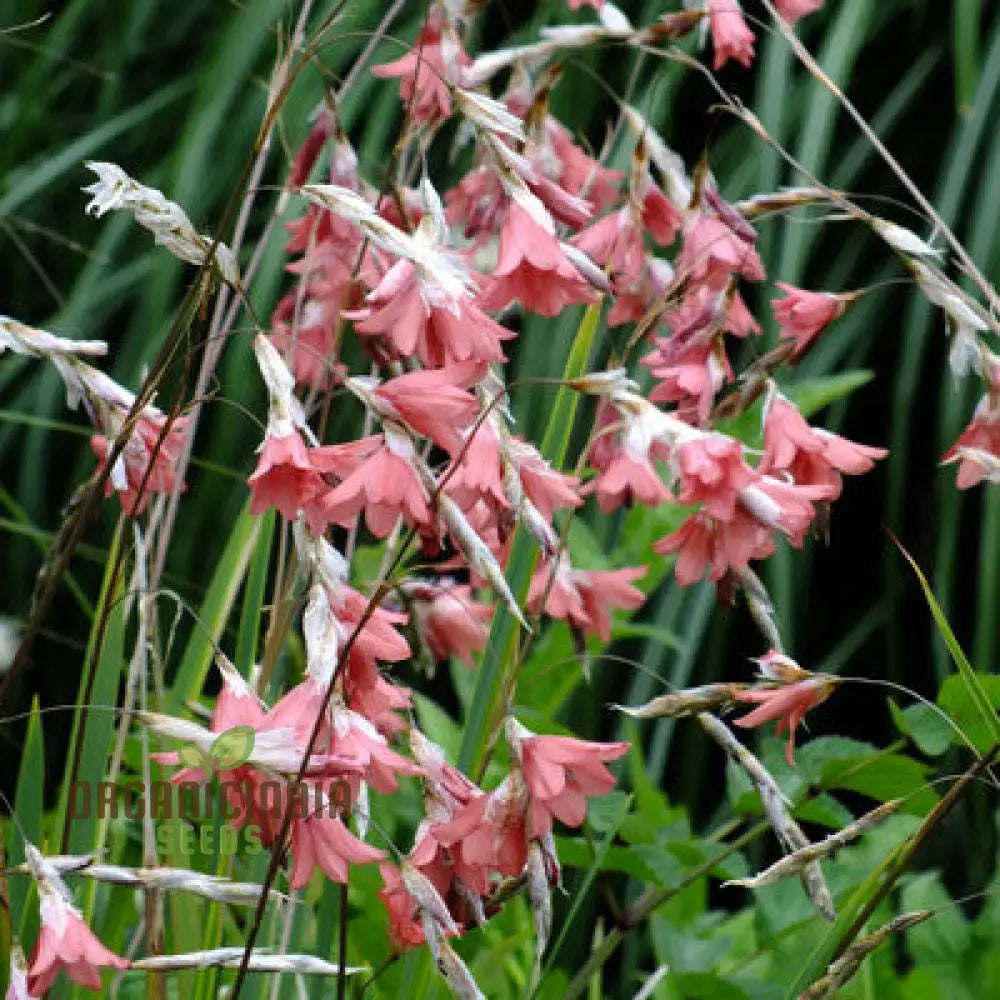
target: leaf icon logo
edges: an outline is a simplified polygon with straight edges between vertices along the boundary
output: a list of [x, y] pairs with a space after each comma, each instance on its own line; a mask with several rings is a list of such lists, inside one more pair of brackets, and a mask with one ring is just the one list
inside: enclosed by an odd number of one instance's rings
[[188, 768], [198, 770], [205, 770], [209, 763], [209, 758], [205, 756], [199, 747], [192, 743], [181, 744], [178, 752], [181, 763]]
[[209, 751], [209, 758], [214, 770], [231, 770], [247, 762], [253, 750], [255, 739], [254, 729], [250, 726], [236, 726], [222, 732], [214, 741]]

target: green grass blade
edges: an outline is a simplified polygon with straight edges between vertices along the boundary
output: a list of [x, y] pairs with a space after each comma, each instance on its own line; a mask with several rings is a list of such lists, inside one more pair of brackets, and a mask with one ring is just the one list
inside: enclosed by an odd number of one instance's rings
[[200, 611], [200, 623], [193, 631], [169, 694], [170, 711], [180, 712], [185, 701], [199, 698], [214, 651], [214, 644], [218, 643], [235, 601], [260, 531], [261, 520], [249, 513], [248, 500], [230, 535], [223, 553], [216, 568]]

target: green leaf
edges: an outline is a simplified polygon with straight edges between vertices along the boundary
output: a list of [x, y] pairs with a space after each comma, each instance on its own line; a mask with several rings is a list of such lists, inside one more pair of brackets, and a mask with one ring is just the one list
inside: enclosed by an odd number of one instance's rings
[[255, 732], [252, 726], [235, 726], [221, 733], [214, 741], [208, 754], [217, 768], [221, 770], [231, 770], [247, 762], [253, 750], [255, 739]]
[[260, 529], [261, 519], [249, 514], [249, 499], [234, 526], [222, 556], [215, 570], [201, 609], [201, 627], [194, 629], [170, 692], [170, 708], [179, 713], [185, 701], [198, 699], [214, 651], [213, 644], [218, 642], [236, 598]]
[[995, 706], [988, 695], [982, 682], [971, 666], [956, 638], [927, 580], [912, 557], [897, 541], [897, 546], [917, 576], [937, 628], [949, 651], [965, 686], [976, 717], [987, 737], [985, 747], [974, 740], [978, 749], [983, 750], [1000, 741], [1000, 723]]
[[840, 372], [827, 376], [801, 380], [791, 385], [783, 387], [783, 392], [792, 400], [807, 419], [825, 407], [845, 397], [871, 381], [874, 377], [874, 372], [866, 369], [860, 369]]
[[[38, 699], [36, 695], [33, 699], [18, 772], [13, 811], [18, 822], [6, 824], [7, 835], [6, 862], [10, 867], [24, 862], [24, 838], [40, 847], [43, 842], [43, 821], [45, 774], [44, 741]], [[30, 880], [23, 878], [7, 879], [10, 910], [10, 924], [23, 940], [34, 934], [37, 923], [37, 912], [25, 905], [31, 886]]]
[[[986, 722], [979, 702], [964, 677], [952, 674], [942, 682], [937, 701], [939, 705], [965, 737], [978, 751], [985, 752], [992, 744], [993, 740], [991, 728]], [[1000, 676], [980, 673], [975, 675], [977, 689], [982, 691], [989, 705], [996, 709], [1000, 704]], [[962, 742], [958, 734], [952, 729], [948, 730], [955, 742]]]
[[633, 797], [625, 792], [613, 791], [605, 795], [591, 799], [588, 805], [588, 820], [592, 828], [599, 833], [604, 833], [617, 830], [625, 820], [629, 812]]
[[823, 769], [822, 782], [825, 787], [851, 790], [867, 795], [879, 801], [900, 798], [905, 800], [900, 808], [904, 811], [922, 815], [931, 809], [940, 796], [927, 784], [928, 768], [910, 758], [893, 754], [887, 755], [843, 760], [831, 763]]
[[[900, 732], [910, 737], [921, 752], [929, 756], [939, 756], [945, 752], [957, 735], [936, 706], [918, 703], [902, 710], [892, 698], [888, 699], [891, 716]], [[948, 680], [958, 680], [958, 678], [949, 678]]]

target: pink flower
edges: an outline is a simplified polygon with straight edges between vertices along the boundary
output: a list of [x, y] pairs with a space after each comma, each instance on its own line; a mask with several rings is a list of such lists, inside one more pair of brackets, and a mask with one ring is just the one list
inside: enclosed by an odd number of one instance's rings
[[514, 300], [519, 300], [525, 308], [550, 317], [558, 315], [567, 305], [594, 302], [594, 293], [565, 255], [554, 235], [546, 230], [515, 202], [510, 201], [500, 233], [497, 265], [480, 297], [482, 308], [497, 310], [504, 308]]
[[353, 321], [358, 333], [368, 336], [384, 336], [390, 348], [390, 355], [399, 359], [416, 355], [428, 369], [466, 361], [487, 362], [506, 360], [500, 345], [503, 340], [513, 338], [515, 334], [494, 321], [473, 303], [462, 297], [446, 300], [422, 290], [412, 263], [402, 258], [394, 264], [367, 298], [365, 308], [344, 314]]
[[991, 482], [997, 480], [1000, 457], [1000, 398], [992, 388], [979, 402], [972, 420], [955, 443], [944, 455], [942, 461], [946, 463], [960, 462], [956, 483], [958, 489], [967, 489], [985, 480]]
[[570, 10], [578, 10], [585, 6], [590, 6], [596, 11], [600, 11], [605, 1], [606, 0], [568, 0]]
[[473, 654], [484, 647], [488, 636], [487, 628], [493, 613], [492, 607], [473, 601], [471, 587], [442, 580], [440, 584], [411, 583], [406, 588], [406, 593], [414, 602], [414, 612], [421, 634], [431, 653], [438, 660], [446, 660], [452, 654], [470, 666], [474, 663]]
[[642, 233], [636, 224], [631, 208], [626, 206], [588, 226], [569, 242], [590, 256], [596, 263], [609, 270], [616, 287], [626, 287], [637, 281], [641, 274], [645, 255]]
[[485, 375], [485, 366], [474, 362], [468, 362], [447, 368], [413, 371], [384, 382], [375, 389], [373, 394], [384, 403], [390, 404], [385, 415], [400, 420], [418, 433], [427, 437], [454, 455], [461, 449], [464, 440], [460, 431], [472, 423], [479, 411], [478, 400], [466, 390]]
[[679, 445], [672, 456], [672, 462], [677, 468], [680, 484], [678, 499], [683, 504], [700, 504], [706, 513], [721, 520], [732, 520], [737, 502], [744, 490], [757, 479], [757, 473], [743, 462], [741, 443], [724, 435], [710, 433]]
[[[795, 731], [807, 712], [821, 703], [830, 695], [836, 685], [836, 680], [829, 677], [813, 675], [801, 669], [794, 662], [772, 650], [760, 661], [765, 668], [764, 676], [781, 680], [779, 686], [740, 691], [734, 696], [740, 701], [758, 703], [759, 707], [735, 721], [735, 725], [745, 728], [754, 727], [778, 719], [777, 732], [779, 736], [787, 731], [786, 758], [791, 767], [795, 767], [793, 756]], [[767, 668], [777, 664], [777, 672]]]
[[487, 868], [507, 877], [517, 877], [522, 873], [527, 857], [527, 820], [528, 792], [520, 770], [515, 769], [491, 792], [473, 797], [466, 805], [459, 810], [452, 821], [435, 826], [435, 838], [441, 843], [460, 853], [462, 863], [472, 868]]
[[656, 304], [665, 298], [664, 294], [673, 280], [673, 267], [663, 258], [646, 256], [643, 270], [638, 280], [630, 286], [619, 291], [615, 297], [608, 312], [607, 323], [612, 327], [628, 322], [638, 322]]
[[670, 493], [659, 477], [650, 459], [646, 456], [632, 454], [624, 448], [614, 454], [595, 479], [588, 483], [582, 492], [595, 494], [602, 513], [609, 513], [624, 504], [637, 501], [652, 508], [671, 499]]
[[373, 75], [382, 78], [400, 77], [400, 100], [411, 108], [410, 112], [415, 122], [424, 123], [451, 116], [450, 84], [460, 84], [463, 69], [472, 62], [452, 30], [444, 25], [442, 15], [435, 9], [429, 17], [412, 50], [397, 60], [376, 66], [372, 70]]
[[431, 532], [433, 520], [425, 490], [414, 467], [413, 444], [407, 436], [386, 423], [382, 434], [363, 439], [366, 445], [375, 447], [339, 485], [320, 496], [311, 507], [310, 520], [319, 524], [333, 522], [347, 527], [362, 510], [369, 530], [379, 538], [387, 537], [401, 516], [424, 534]]
[[775, 547], [769, 530], [741, 507], [737, 507], [731, 521], [719, 521], [701, 512], [690, 516], [677, 531], [653, 543], [653, 551], [661, 555], [677, 553], [677, 560], [673, 569], [679, 585], [688, 586], [700, 580], [707, 570], [709, 580], [718, 581], [731, 569], [737, 570], [746, 567], [750, 560], [764, 559], [773, 553]]
[[[678, 275], [686, 276], [692, 285], [704, 284], [715, 290], [725, 289], [733, 277], [740, 276], [752, 281], [762, 281], [765, 277], [763, 263], [748, 236], [752, 234], [752, 229], [746, 235], [734, 231], [727, 223], [712, 215], [700, 213], [685, 225], [682, 249], [676, 264]], [[717, 0], [728, 4], [734, 0]]]
[[828, 501], [834, 497], [835, 488], [829, 484], [813, 485], [800, 485], [767, 475], [761, 475], [757, 480], [742, 490], [740, 494], [740, 505], [764, 526], [782, 533], [794, 547], [802, 547], [806, 534], [816, 515], [815, 502]]
[[651, 179], [647, 169], [643, 181], [644, 189], [641, 200], [641, 218], [644, 229], [662, 246], [668, 246], [674, 241], [682, 223], [682, 217], [677, 208], [667, 196]]
[[801, 17], [820, 9], [823, 4], [823, 0], [775, 0], [775, 6], [780, 16], [793, 25]]
[[565, 126], [551, 115], [546, 115], [543, 124], [544, 138], [559, 166], [558, 175], [554, 178], [563, 189], [573, 195], [585, 198], [598, 211], [607, 208], [617, 200], [619, 184], [622, 176], [620, 172], [603, 167], [600, 162], [589, 155], [575, 143]]
[[775, 284], [786, 293], [786, 298], [772, 300], [775, 318], [780, 325], [780, 336], [795, 341], [793, 357], [801, 357], [830, 322], [844, 313], [850, 305], [858, 299], [860, 293], [845, 293], [811, 292], [780, 282]]
[[48, 990], [62, 969], [72, 981], [88, 988], [97, 990], [101, 988], [100, 967], [127, 969], [131, 964], [104, 947], [84, 923], [80, 914], [59, 892], [39, 882], [40, 899], [41, 929], [31, 958], [27, 982], [29, 994], [39, 997]]
[[[142, 412], [105, 485], [105, 497], [117, 490], [124, 512], [130, 516], [139, 516], [147, 507], [153, 493], [170, 493], [176, 485], [175, 465], [179, 460], [189, 418], [185, 416], [176, 417], [167, 431], [167, 416], [150, 405]], [[98, 459], [106, 463], [112, 451], [113, 440], [97, 433], [91, 437], [91, 447]]]
[[856, 474], [867, 472], [873, 467], [874, 461], [885, 457], [888, 453], [886, 449], [857, 444], [831, 432], [810, 427], [793, 404], [779, 395], [768, 408], [764, 429], [765, 451], [758, 471], [765, 472], [788, 470], [797, 485], [826, 486], [833, 491], [829, 499], [834, 500], [841, 492], [841, 473]]
[[559, 736], [537, 736], [512, 719], [508, 719], [507, 727], [508, 737], [519, 758], [530, 801], [529, 839], [541, 838], [552, 831], [553, 817], [568, 826], [579, 827], [586, 818], [586, 797], [607, 794], [615, 786], [615, 779], [605, 766], [606, 762], [619, 759], [629, 750], [629, 743], [597, 743]]
[[445, 486], [449, 494], [466, 510], [480, 500], [496, 512], [510, 507], [504, 487], [500, 438], [492, 417], [488, 417], [471, 430], [462, 452], [462, 456]]
[[306, 886], [315, 868], [319, 867], [330, 881], [347, 884], [349, 863], [365, 864], [384, 859], [385, 853], [364, 843], [353, 836], [339, 818], [328, 815], [316, 815], [292, 822], [290, 844], [294, 863], [290, 878], [291, 889], [300, 889]]
[[722, 68], [729, 59], [734, 59], [745, 67], [750, 67], [754, 57], [754, 34], [748, 27], [743, 17], [739, 3], [735, 0], [708, 0], [710, 26], [715, 54], [713, 67], [716, 71]]
[[248, 481], [252, 491], [251, 514], [261, 514], [271, 507], [275, 507], [287, 520], [294, 521], [300, 512], [323, 487], [322, 480], [311, 463], [307, 450], [298, 432], [293, 429], [290, 434], [279, 436], [267, 435], [261, 448], [257, 468]]
[[556, 564], [554, 575], [552, 564], [543, 562], [537, 568], [530, 584], [527, 602], [529, 609], [536, 614], [541, 610], [544, 597], [544, 612], [554, 618], [565, 620], [581, 631], [599, 636], [605, 644], [611, 639], [611, 610], [616, 608], [634, 610], [642, 605], [644, 598], [642, 593], [630, 583], [646, 574], [646, 566], [609, 571], [589, 571], [574, 569], [564, 553]]
[[546, 520], [551, 521], [555, 509], [574, 508], [580, 506], [582, 502], [575, 491], [579, 484], [578, 478], [555, 471], [533, 445], [518, 437], [511, 437], [506, 440], [505, 456], [517, 472], [526, 495]]
[[494, 171], [486, 166], [479, 166], [468, 172], [457, 185], [445, 193], [446, 217], [450, 225], [460, 228], [466, 238], [495, 232], [500, 228], [502, 214], [506, 204], [506, 195], [502, 184]]
[[[328, 389], [333, 381], [334, 368], [328, 360], [337, 342], [335, 327], [339, 317], [339, 302], [310, 298], [303, 304], [297, 330], [293, 329], [295, 291], [284, 298], [272, 317], [271, 340], [275, 347], [288, 361], [297, 383], [303, 383], [322, 390]], [[286, 302], [292, 306], [292, 313], [287, 312]]]
[[706, 341], [694, 340], [686, 343], [679, 338], [656, 337], [657, 349], [642, 358], [642, 363], [650, 366], [653, 374], [659, 381], [650, 394], [650, 401], [664, 401], [677, 403], [678, 416], [703, 425], [708, 420], [716, 394], [733, 373], [720, 336]]

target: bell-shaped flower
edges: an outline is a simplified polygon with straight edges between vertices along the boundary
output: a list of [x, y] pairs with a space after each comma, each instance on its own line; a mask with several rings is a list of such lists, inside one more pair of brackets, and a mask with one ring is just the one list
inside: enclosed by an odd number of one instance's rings
[[755, 36], [746, 23], [738, 0], [708, 0], [709, 22], [714, 50], [713, 70], [719, 71], [731, 58], [748, 68], [753, 63]]
[[592, 289], [566, 255], [550, 226], [544, 226], [515, 201], [511, 199], [501, 228], [497, 264], [478, 301], [484, 309], [501, 310], [517, 299], [524, 308], [550, 317], [558, 315], [568, 305], [593, 302], [595, 297]]
[[629, 749], [629, 743], [595, 743], [562, 736], [537, 736], [509, 716], [505, 726], [507, 738], [520, 765], [528, 792], [530, 817], [529, 839], [534, 840], [551, 833], [554, 818], [571, 827], [581, 826], [586, 817], [586, 800], [588, 796], [604, 795], [613, 789], [616, 780], [604, 764], [622, 757]]
[[762, 666], [762, 677], [769, 683], [767, 687], [737, 691], [735, 696], [738, 701], [756, 703], [758, 707], [735, 721], [735, 725], [745, 728], [754, 727], [778, 719], [777, 734], [788, 733], [785, 756], [789, 764], [795, 766], [793, 757], [795, 731], [807, 712], [824, 701], [836, 687], [837, 679], [829, 676], [810, 674], [789, 658], [772, 650], [759, 661]]
[[81, 914], [70, 902], [69, 891], [54, 868], [32, 844], [25, 843], [25, 858], [38, 887], [41, 924], [38, 938], [30, 960], [27, 978], [28, 995], [39, 998], [48, 990], [62, 970], [70, 980], [90, 989], [101, 989], [100, 968], [128, 969], [131, 963], [108, 950], [93, 934], [84, 922]]
[[534, 614], [543, 610], [551, 617], [568, 621], [572, 626], [587, 634], [597, 634], [606, 644], [611, 638], [611, 610], [616, 609], [635, 610], [643, 604], [644, 596], [631, 582], [645, 575], [646, 566], [607, 571], [588, 571], [573, 568], [567, 556], [562, 553], [553, 565], [543, 561], [536, 570], [530, 585], [527, 602], [528, 607]]
[[771, 300], [775, 318], [780, 326], [780, 336], [794, 341], [793, 357], [800, 358], [831, 322], [842, 315], [859, 298], [859, 293], [835, 293], [807, 291], [778, 281], [776, 286], [785, 292], [785, 298]]

